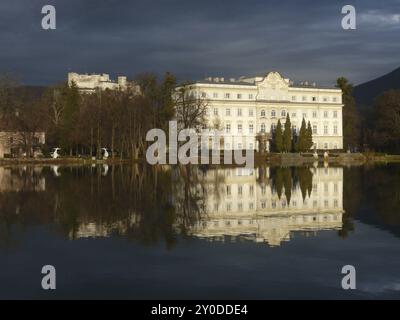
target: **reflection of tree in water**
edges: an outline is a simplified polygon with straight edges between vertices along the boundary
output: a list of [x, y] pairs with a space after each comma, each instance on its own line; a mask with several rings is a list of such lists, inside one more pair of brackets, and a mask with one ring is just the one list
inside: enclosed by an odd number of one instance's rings
[[204, 185], [207, 173], [207, 169], [203, 171], [201, 167], [189, 165], [178, 165], [174, 167], [173, 191], [175, 209], [177, 213], [177, 219], [176, 224], [182, 235], [186, 235], [188, 229], [204, 216], [206, 211], [205, 202], [207, 195], [207, 191]]
[[[41, 173], [46, 179], [46, 189], [40, 191], [27, 185], [27, 179], [22, 179], [21, 187], [16, 192], [0, 192], [0, 223], [2, 243], [10, 242], [13, 238], [12, 230], [21, 230], [32, 225], [46, 225], [72, 239], [94, 236], [108, 236], [114, 234], [124, 235], [128, 238], [144, 244], [154, 244], [161, 240], [166, 242], [167, 247], [172, 247], [176, 242], [176, 228], [178, 224], [182, 232], [199, 218], [204, 209], [204, 188], [202, 184], [202, 175], [198, 175], [194, 168], [189, 166], [172, 168], [167, 166], [149, 166], [141, 164], [135, 164], [131, 166], [111, 166], [106, 176], [101, 166], [94, 167], [82, 166], [59, 168], [61, 177], [55, 178], [48, 167]], [[173, 172], [178, 173], [177, 178], [172, 176]], [[13, 175], [20, 174], [13, 171]]]
[[380, 219], [386, 224], [393, 226], [397, 226], [400, 225], [400, 164], [390, 164], [388, 165], [379, 165], [372, 168], [365, 168], [363, 171], [364, 175], [363, 179], [366, 189], [366, 193], [370, 195], [369, 199], [379, 214]]
[[[142, 164], [110, 166], [107, 175], [101, 166], [93, 167], [87, 166], [63, 167], [59, 169], [60, 177], [55, 177], [51, 168], [24, 167], [7, 168], [12, 178], [3, 179], [1, 184], [0, 201], [0, 245], [7, 246], [16, 245], [19, 233], [31, 226], [42, 226], [73, 239], [83, 237], [121, 235], [144, 244], [153, 244], [164, 240], [168, 248], [175, 245], [179, 234], [186, 235], [191, 227], [204, 218], [207, 210], [205, 202], [211, 192], [217, 203], [224, 198], [226, 168], [201, 166], [149, 166]], [[343, 228], [339, 232], [340, 237], [346, 237], [354, 228], [353, 220], [359, 210], [360, 204], [372, 205], [383, 222], [390, 225], [400, 225], [400, 165], [391, 166], [359, 167], [344, 168], [343, 199], [345, 213], [343, 217]], [[289, 206], [293, 190], [300, 189], [304, 199], [311, 194], [313, 187], [313, 167], [259, 167], [257, 180], [259, 184], [270, 184], [279, 197], [285, 197]]]
[[271, 172], [272, 188], [278, 195], [279, 199], [281, 199], [283, 192], [284, 192], [288, 205], [290, 205], [291, 194], [295, 189], [300, 188], [302, 193], [303, 200], [307, 197], [307, 192], [310, 197], [312, 190], [312, 180], [313, 176], [312, 169], [308, 167], [272, 167]]

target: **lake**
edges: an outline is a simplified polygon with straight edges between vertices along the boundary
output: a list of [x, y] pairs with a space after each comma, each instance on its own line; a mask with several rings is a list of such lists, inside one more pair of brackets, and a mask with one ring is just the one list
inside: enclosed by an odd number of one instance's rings
[[[261, 166], [254, 168], [191, 166], [100, 165], [86, 166], [18, 166], [0, 167], [0, 298], [47, 299], [77, 298], [184, 299], [250, 299], [341, 298], [345, 299], [400, 298], [400, 164], [348, 167], [334, 167], [319, 163], [305, 167], [273, 167]], [[56, 270], [56, 290], [43, 290], [41, 286], [43, 265], [53, 265]], [[356, 270], [356, 290], [342, 289], [342, 268], [351, 264]]]

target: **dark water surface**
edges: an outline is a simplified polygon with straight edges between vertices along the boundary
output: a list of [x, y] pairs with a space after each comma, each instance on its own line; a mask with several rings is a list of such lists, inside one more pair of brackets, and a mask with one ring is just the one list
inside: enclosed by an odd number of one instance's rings
[[[171, 167], [122, 166], [68, 167], [0, 167], [0, 298], [80, 298], [191, 299], [338, 298], [400, 298], [400, 165], [384, 165], [369, 167], [324, 167], [321, 163], [319, 167], [277, 168], [259, 167], [252, 170], [241, 168]], [[42, 265], [52, 265], [56, 268], [57, 289], [51, 292], [41, 289]], [[353, 265], [356, 269], [357, 290], [343, 290], [341, 269], [344, 265]]]

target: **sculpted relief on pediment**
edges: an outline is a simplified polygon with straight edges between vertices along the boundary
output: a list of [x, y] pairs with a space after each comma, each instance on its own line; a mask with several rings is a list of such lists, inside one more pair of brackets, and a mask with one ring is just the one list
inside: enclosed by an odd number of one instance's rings
[[258, 94], [257, 99], [262, 100], [288, 100], [288, 89], [289, 85], [288, 81], [281, 76], [278, 72], [271, 72], [266, 75], [264, 79], [257, 83], [258, 89]]

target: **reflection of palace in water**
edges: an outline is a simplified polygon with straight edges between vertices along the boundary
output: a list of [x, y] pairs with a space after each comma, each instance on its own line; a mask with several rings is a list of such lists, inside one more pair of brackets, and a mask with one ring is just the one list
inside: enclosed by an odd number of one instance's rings
[[[294, 185], [291, 189], [290, 200], [283, 189], [280, 197], [270, 178], [270, 168], [265, 168], [264, 179], [260, 179], [260, 169], [233, 168], [206, 172], [206, 213], [202, 219], [195, 224], [191, 230], [191, 235], [212, 240], [223, 240], [225, 236], [241, 237], [259, 242], [266, 242], [272, 246], [279, 246], [281, 242], [290, 240], [290, 233], [294, 231], [314, 232], [321, 230], [341, 229], [342, 225], [343, 203], [343, 168], [316, 168], [306, 169], [312, 171], [312, 190], [304, 194], [299, 186]], [[216, 175], [222, 175], [223, 182], [219, 184], [218, 191], [215, 183]]]
[[[164, 183], [171, 184], [171, 188], [166, 187], [162, 202], [154, 205], [158, 206], [159, 216], [154, 216], [154, 208], [152, 201], [140, 200], [135, 202], [131, 200], [139, 195], [137, 182], [130, 182], [123, 187], [121, 180], [115, 202], [110, 198], [113, 192], [110, 170], [99, 167], [94, 171], [88, 170], [86, 180], [77, 180], [78, 174], [71, 174], [71, 168], [62, 172], [53, 166], [45, 175], [42, 167], [28, 166], [12, 167], [0, 167], [0, 191], [4, 196], [1, 201], [8, 206], [10, 212], [17, 212], [21, 206], [18, 198], [12, 198], [13, 194], [23, 191], [46, 192], [51, 203], [46, 209], [53, 211], [46, 214], [39, 209], [39, 215], [66, 224], [70, 239], [93, 237], [107, 237], [114, 233], [122, 235], [143, 230], [154, 230], [166, 223], [170, 231], [177, 234], [183, 234], [209, 240], [223, 241], [227, 238], [238, 239], [246, 239], [258, 242], [265, 242], [272, 246], [278, 246], [284, 241], [289, 241], [292, 232], [302, 232], [308, 235], [321, 230], [342, 229], [343, 200], [343, 168], [327, 167], [297, 167], [277, 168], [260, 167], [252, 169], [238, 167], [207, 169], [195, 166], [190, 168], [171, 167], [163, 168], [164, 172], [170, 173]], [[143, 193], [155, 192], [152, 177], [147, 189], [143, 189]], [[81, 192], [74, 192], [78, 184], [90, 197], [80, 197]], [[28, 205], [25, 210], [27, 215], [31, 216], [33, 208]], [[131, 194], [122, 198], [129, 189], [128, 185], [132, 185]], [[64, 184], [59, 183], [65, 174]], [[110, 199], [100, 203], [100, 199]], [[31, 202], [36, 203], [33, 195]], [[46, 176], [50, 180], [46, 183]]]

